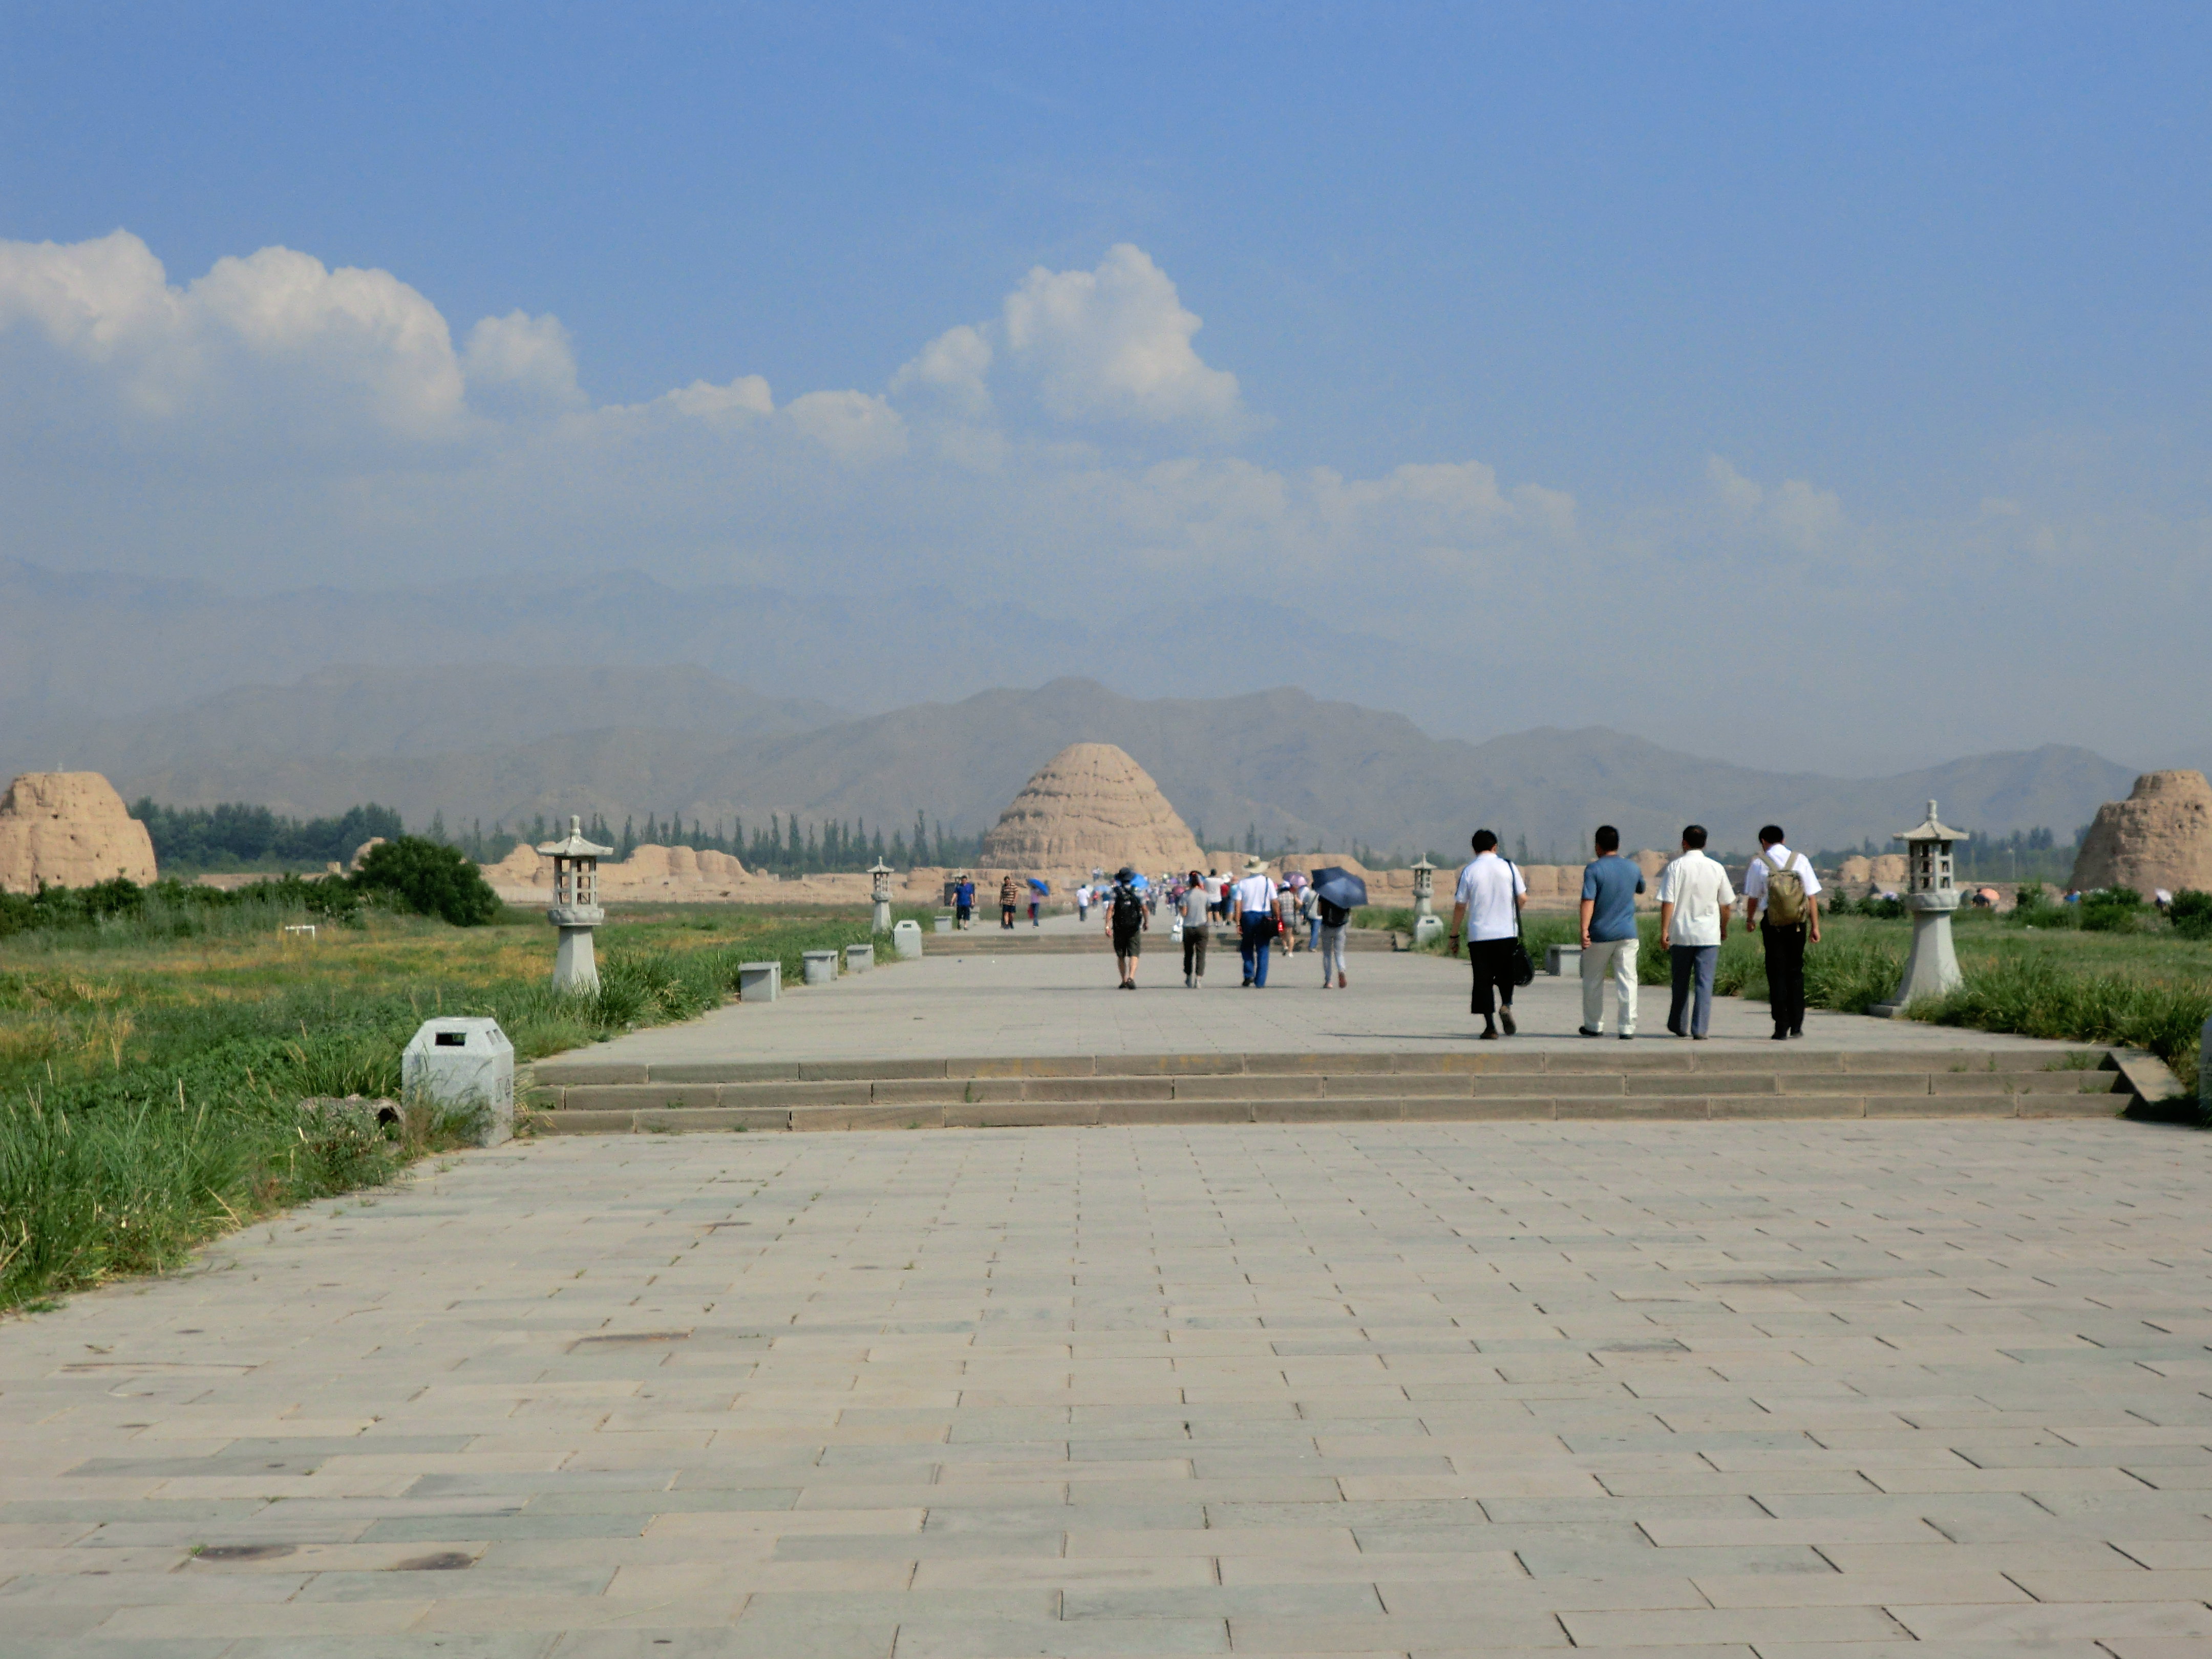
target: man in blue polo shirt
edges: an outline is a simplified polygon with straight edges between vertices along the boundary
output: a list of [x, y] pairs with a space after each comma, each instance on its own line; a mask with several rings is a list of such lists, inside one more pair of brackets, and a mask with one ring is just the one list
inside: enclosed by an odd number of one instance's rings
[[1614, 825], [1600, 825], [1595, 833], [1595, 860], [1585, 866], [1580, 906], [1582, 952], [1580, 961], [1583, 1012], [1579, 1034], [1588, 1038], [1603, 1036], [1604, 981], [1610, 975], [1616, 988], [1617, 1033], [1625, 1041], [1635, 1035], [1638, 993], [1638, 961], [1639, 945], [1634, 900], [1646, 887], [1641, 869], [1620, 855], [1620, 836]]

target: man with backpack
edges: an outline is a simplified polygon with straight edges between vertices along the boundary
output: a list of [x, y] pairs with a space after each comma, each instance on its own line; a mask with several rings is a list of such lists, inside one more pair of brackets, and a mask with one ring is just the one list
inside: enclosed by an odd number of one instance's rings
[[1115, 883], [1105, 905], [1108, 929], [1120, 973], [1120, 989], [1135, 990], [1134, 974], [1141, 950], [1141, 935], [1149, 925], [1149, 915], [1133, 867], [1124, 866], [1117, 873]]
[[1781, 826], [1768, 823], [1759, 831], [1761, 851], [1747, 866], [1743, 885], [1747, 927], [1757, 926], [1765, 951], [1774, 1041], [1802, 1037], [1805, 1010], [1804, 956], [1808, 943], [1817, 943], [1820, 936], [1817, 897], [1822, 890], [1808, 859], [1786, 848]]

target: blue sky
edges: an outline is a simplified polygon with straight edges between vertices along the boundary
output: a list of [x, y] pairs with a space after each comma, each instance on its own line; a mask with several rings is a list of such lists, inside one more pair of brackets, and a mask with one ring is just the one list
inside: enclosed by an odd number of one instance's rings
[[[389, 276], [436, 312], [459, 353], [477, 318], [555, 318], [575, 376], [532, 407], [567, 419], [758, 375], [769, 410], [814, 392], [889, 401], [821, 415], [898, 421], [898, 448], [845, 449], [815, 483], [797, 452], [708, 453], [690, 434], [552, 456], [542, 422], [521, 437], [327, 431], [294, 454], [283, 368], [260, 346], [217, 395], [165, 369], [161, 392], [99, 386], [116, 361], [17, 307], [0, 461], [20, 490], [7, 550], [40, 562], [360, 583], [541, 559], [591, 566], [648, 492], [654, 521], [622, 535], [622, 560], [677, 578], [834, 582], [956, 567], [979, 585], [1007, 580], [1064, 534], [1070, 564], [1219, 589], [1422, 583], [1510, 594], [1533, 663], [1558, 658], [1616, 569], [1738, 590], [1778, 562], [1854, 629], [1880, 630], [1883, 600], [1913, 586], [2047, 647], [2100, 599], [2185, 654], [2172, 618], [2207, 599], [2211, 14], [2198, 7], [2007, 5], [1168, 6], [21, 6], [0, 10], [0, 240], [73, 246], [126, 230], [180, 292], [221, 261], [275, 247]], [[1122, 246], [1132, 303], [1192, 356], [1172, 396], [1075, 385], [1108, 361], [1087, 313], [1024, 355], [1009, 301], [1030, 276], [1099, 272]], [[1925, 632], [1862, 651], [1754, 653], [1721, 696], [1787, 665], [1811, 704], [1936, 643], [1965, 655], [1990, 746], [2035, 735], [2008, 711], [2039, 685], [1977, 644]], [[991, 356], [933, 414], [914, 404], [918, 353], [965, 324]], [[2051, 733], [2088, 738], [2154, 689], [2087, 671], [2042, 693], [2084, 706]], [[537, 468], [577, 494], [527, 536], [489, 530], [527, 513], [500, 493]], [[1309, 477], [1389, 482], [1402, 469], [1474, 465], [1495, 480], [1419, 477], [1346, 507]], [[332, 523], [332, 497], [398, 471], [404, 509]], [[467, 367], [466, 411], [516, 420], [483, 357]], [[1601, 718], [1642, 683], [1621, 679], [1565, 718]], [[1301, 501], [1287, 530], [1252, 502], [1285, 488]], [[129, 510], [83, 502], [119, 476], [137, 496]], [[1014, 488], [974, 489], [977, 467], [1012, 467]]]

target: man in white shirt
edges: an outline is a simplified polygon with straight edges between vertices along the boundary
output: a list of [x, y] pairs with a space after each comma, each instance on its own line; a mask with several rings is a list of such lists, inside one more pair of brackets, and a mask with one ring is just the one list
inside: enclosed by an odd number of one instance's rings
[[1093, 890], [1089, 883], [1085, 882], [1078, 886], [1075, 896], [1079, 908], [1079, 923], [1087, 923], [1087, 915], [1093, 899]]
[[1239, 916], [1240, 945], [1244, 988], [1266, 988], [1270, 947], [1278, 925], [1275, 910], [1278, 886], [1267, 874], [1265, 860], [1254, 856], [1247, 860], [1245, 874], [1235, 885], [1232, 900]]
[[[1708, 834], [1703, 826], [1691, 823], [1682, 832], [1681, 854], [1662, 874], [1659, 889], [1662, 947], [1669, 951], [1672, 968], [1672, 999], [1667, 1028], [1674, 1036], [1707, 1040], [1715, 972], [1720, 947], [1724, 941], [1735, 896], [1724, 868], [1704, 853]], [[1690, 1004], [1694, 983], [1694, 1001], [1688, 1026], [1684, 1024], [1686, 1004]]]
[[1527, 885], [1517, 870], [1498, 854], [1495, 832], [1480, 829], [1473, 837], [1474, 859], [1461, 871], [1455, 890], [1449, 949], [1456, 957], [1463, 934], [1474, 976], [1470, 1012], [1482, 1015], [1486, 1024], [1480, 1040], [1498, 1040], [1499, 1022], [1508, 1037], [1517, 1032], [1511, 1009], [1515, 981], [1513, 946], [1519, 935], [1519, 914], [1525, 902]]
[[[1743, 883], [1746, 927], [1758, 927], [1765, 951], [1774, 1041], [1802, 1036], [1805, 1009], [1804, 953], [1808, 944], [1820, 941], [1818, 896], [1822, 890], [1808, 859], [1786, 848], [1781, 826], [1768, 823], [1758, 832], [1762, 852], [1747, 865]], [[1763, 920], [1759, 912], [1764, 903], [1769, 912]]]

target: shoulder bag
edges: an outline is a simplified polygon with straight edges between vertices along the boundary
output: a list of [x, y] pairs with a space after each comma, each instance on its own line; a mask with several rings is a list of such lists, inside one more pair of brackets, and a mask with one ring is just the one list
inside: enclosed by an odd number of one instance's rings
[[[1534, 964], [1525, 944], [1519, 892], [1510, 892], [1509, 897], [1514, 907], [1516, 930], [1512, 962], [1513, 982], [1517, 988], [1531, 985], [1535, 975]], [[1504, 860], [1513, 878], [1512, 885], [1516, 890], [1520, 884], [1517, 871], [1510, 860]]]

